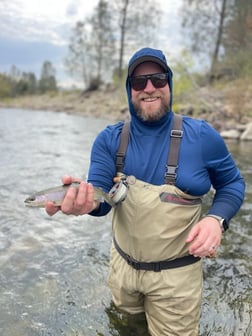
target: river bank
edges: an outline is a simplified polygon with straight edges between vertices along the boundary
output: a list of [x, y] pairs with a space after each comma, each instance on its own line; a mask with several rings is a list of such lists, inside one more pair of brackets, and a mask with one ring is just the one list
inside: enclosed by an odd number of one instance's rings
[[34, 110], [38, 110], [60, 112], [64, 112], [70, 114], [75, 114], [85, 116], [90, 116], [98, 118], [104, 118], [116, 121], [125, 119], [124, 114], [127, 114], [127, 104], [125, 99], [119, 90], [111, 89], [106, 91], [101, 90], [86, 92], [82, 93], [78, 91], [62, 91], [55, 93], [54, 92], [41, 95], [34, 95], [17, 97], [5, 100], [0, 102], [0, 107], [11, 108], [18, 108]]
[[[183, 114], [208, 121], [218, 131], [226, 138], [239, 139], [242, 137], [245, 131], [249, 132], [245, 140], [252, 140], [252, 92], [247, 85], [244, 90], [244, 82], [240, 83], [235, 82], [225, 86], [220, 89], [219, 87], [203, 87], [179, 96], [175, 95], [173, 107], [174, 112]], [[70, 114], [76, 114], [84, 116], [91, 116], [97, 118], [104, 118], [115, 122], [121, 120], [126, 120], [129, 118], [128, 107], [125, 91], [117, 89], [112, 86], [108, 86], [100, 90], [83, 92], [77, 91], [62, 91], [55, 93], [49, 93], [42, 95], [23, 96], [0, 101], [0, 107], [18, 108], [36, 110], [63, 112]]]

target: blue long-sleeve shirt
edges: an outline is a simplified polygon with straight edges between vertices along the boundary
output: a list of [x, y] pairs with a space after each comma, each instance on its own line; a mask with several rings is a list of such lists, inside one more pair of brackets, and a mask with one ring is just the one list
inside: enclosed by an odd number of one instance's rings
[[[223, 217], [228, 222], [240, 208], [244, 197], [245, 183], [233, 159], [220, 135], [209, 125], [204, 121], [183, 116], [183, 136], [180, 147], [176, 184], [181, 190], [192, 195], [201, 196], [207, 193], [212, 185], [216, 192], [209, 213]], [[173, 124], [174, 115], [172, 111], [172, 80], [173, 74], [162, 51], [149, 48], [142, 48], [133, 55], [129, 62], [129, 69], [151, 57], [151, 60], [161, 64], [168, 76], [167, 80], [170, 91], [170, 99], [167, 113], [158, 121], [143, 121], [138, 117], [132, 102], [131, 93], [130, 74], [129, 72], [126, 81], [126, 86], [130, 116], [131, 116], [129, 145], [128, 145], [123, 173], [127, 175], [133, 175], [140, 180], [157, 185], [165, 184], [164, 178], [170, 142], [170, 134]], [[115, 162], [123, 123], [119, 123], [109, 126], [99, 134], [93, 145], [88, 180], [95, 186], [101, 187], [107, 192], [111, 189], [116, 172]], [[111, 208], [107, 203], [102, 203], [99, 209], [90, 214], [100, 216], [107, 214]]]
[[[187, 193], [199, 196], [206, 194], [212, 185], [216, 192], [209, 213], [219, 215], [229, 221], [239, 209], [243, 201], [244, 195], [244, 181], [220, 134], [204, 121], [183, 116], [183, 136], [180, 148], [177, 173], [176, 186]], [[137, 120], [130, 124], [130, 136], [123, 172], [127, 175], [133, 175], [139, 179], [157, 185], [165, 184], [164, 178], [170, 142], [170, 132], [172, 128], [174, 114], [170, 111], [166, 118], [161, 122], [153, 124], [144, 124]], [[111, 189], [116, 172], [115, 162], [116, 154], [119, 144], [123, 122], [109, 126], [98, 135], [93, 145], [88, 180], [95, 186], [101, 187], [107, 192]], [[100, 216], [108, 213], [111, 207], [107, 204], [103, 203], [98, 211], [92, 213], [92, 215]]]

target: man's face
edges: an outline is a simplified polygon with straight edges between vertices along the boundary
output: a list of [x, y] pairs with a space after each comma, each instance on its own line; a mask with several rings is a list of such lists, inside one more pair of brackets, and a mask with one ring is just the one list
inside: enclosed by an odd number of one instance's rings
[[[150, 79], [148, 79], [146, 86], [144, 89], [138, 91], [131, 88], [132, 103], [135, 109], [137, 115], [141, 120], [146, 121], [156, 121], [162, 118], [169, 111], [170, 97], [170, 90], [168, 84], [161, 88], [156, 88], [152, 83]], [[146, 62], [139, 65], [135, 70], [133, 76], [147, 75], [160, 73], [164, 72], [162, 68], [157, 64], [152, 62]]]

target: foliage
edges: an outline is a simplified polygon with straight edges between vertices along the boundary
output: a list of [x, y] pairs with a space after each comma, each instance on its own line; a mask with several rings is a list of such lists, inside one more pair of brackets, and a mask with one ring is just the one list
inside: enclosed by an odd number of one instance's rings
[[[245, 69], [250, 69], [250, 61], [248, 55], [251, 55], [252, 39], [252, 4], [251, 0], [215, 0], [211, 1], [205, 0], [183, 0], [183, 7], [181, 11], [183, 18], [183, 24], [184, 28], [190, 37], [190, 50], [198, 56], [204, 55], [205, 59], [210, 59], [209, 78], [219, 76], [219, 72], [228, 67], [234, 69], [233, 74], [236, 78]], [[239, 62], [236, 61], [238, 56]]]
[[10, 78], [7, 78], [9, 77], [3, 74], [0, 74], [0, 98], [2, 98], [10, 96], [11, 89], [11, 85]]
[[193, 74], [189, 70], [193, 68], [193, 62], [189, 55], [187, 51], [183, 50], [179, 58], [176, 60], [174, 65], [173, 66], [173, 71], [176, 75], [174, 77], [173, 81], [174, 85], [173, 92], [174, 96], [177, 96], [178, 98], [186, 92], [190, 91], [192, 89], [194, 80]]
[[14, 97], [18, 95], [28, 94], [32, 94], [36, 92], [36, 79], [34, 74], [30, 73], [27, 73], [23, 72], [25, 73], [20, 73], [20, 77], [13, 77], [10, 75], [6, 75], [0, 74], [0, 96], [5, 97]]
[[125, 54], [132, 53], [132, 49], [136, 50], [136, 45], [149, 45], [154, 39], [157, 40], [157, 32], [159, 25], [161, 13], [158, 2], [154, 0], [140, 0], [136, 1], [132, 0], [110, 0], [111, 9], [114, 13], [115, 23], [115, 31], [118, 36], [118, 76], [121, 80], [123, 75], [124, 59]]
[[196, 82], [195, 75], [191, 70], [193, 67], [193, 63], [192, 59], [187, 51], [183, 50], [180, 55], [176, 60], [171, 60], [172, 66], [172, 70], [174, 75], [173, 78], [173, 111], [178, 112], [181, 108], [183, 102], [186, 101], [188, 104], [187, 97], [196, 85], [195, 82]]
[[118, 78], [123, 79], [124, 55], [132, 52], [132, 48], [140, 44], [149, 44], [156, 36], [156, 29], [158, 25], [160, 15], [160, 11], [155, 0], [141, 0], [137, 1], [129, 0], [109, 0], [111, 1], [100, 0], [91, 17], [83, 21], [77, 22], [72, 34], [69, 45], [68, 54], [65, 60], [65, 66], [70, 75], [77, 76], [82, 79], [84, 87], [89, 87], [91, 78], [96, 77], [101, 79], [101, 82], [108, 82], [108, 78], [110, 79], [116, 67], [118, 73]]
[[247, 77], [247, 78], [238, 79], [236, 80], [230, 85], [225, 98], [226, 102], [231, 108], [237, 122], [242, 122], [243, 117], [247, 115], [249, 116], [251, 112], [251, 107], [248, 103], [251, 98], [251, 93], [252, 83], [251, 78]]
[[9, 74], [0, 74], [0, 97], [14, 97], [24, 95], [30, 95], [38, 93], [44, 93], [48, 91], [57, 91], [57, 85], [55, 75], [55, 71], [51, 63], [47, 61], [45, 61], [42, 67], [41, 76], [40, 81], [37, 80], [35, 74], [31, 72], [21, 72], [16, 66], [12, 66]]
[[91, 31], [90, 37], [92, 42], [91, 45], [93, 55], [94, 65], [94, 71], [96, 68], [96, 76], [98, 80], [102, 80], [102, 74], [104, 71], [107, 75], [108, 69], [112, 68], [114, 64], [115, 44], [115, 39], [114, 32], [112, 24], [112, 13], [109, 7], [109, 2], [102, 0], [100, 0], [97, 6], [94, 11], [94, 13], [90, 19]]
[[57, 90], [57, 86], [55, 76], [55, 70], [50, 61], [45, 61], [42, 66], [41, 75], [38, 86], [39, 92], [44, 93], [48, 91], [55, 91]]
[[95, 77], [97, 80], [97, 84], [102, 82], [107, 75], [114, 64], [113, 56], [115, 53], [115, 47], [114, 43], [115, 39], [112, 26], [112, 12], [111, 12], [107, 1], [101, 0], [95, 8], [94, 13], [86, 22], [82, 21], [78, 21], [73, 31], [72, 37], [71, 37], [67, 56], [65, 60], [65, 66], [70, 75], [77, 76], [82, 80], [84, 87], [91, 88], [91, 87]]
[[232, 20], [228, 21], [225, 37], [223, 41], [223, 45], [225, 49], [225, 54], [222, 61], [222, 64], [228, 64], [228, 66], [232, 68], [236, 78], [251, 77], [252, 75], [252, 60], [251, 56], [252, 52], [252, 2], [248, 0], [235, 0], [235, 4], [233, 8], [232, 15]]
[[91, 64], [91, 58], [87, 50], [89, 50], [88, 31], [85, 23], [78, 21], [73, 29], [73, 33], [71, 37], [69, 47], [68, 54], [65, 60], [65, 66], [68, 73], [73, 76], [77, 75], [81, 79], [85, 85], [89, 82], [88, 71], [88, 65]]

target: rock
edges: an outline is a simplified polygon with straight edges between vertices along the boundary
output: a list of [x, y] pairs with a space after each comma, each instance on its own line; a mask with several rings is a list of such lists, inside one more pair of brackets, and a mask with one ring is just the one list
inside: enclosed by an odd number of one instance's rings
[[242, 140], [252, 140], [252, 122], [248, 123], [250, 124], [247, 124], [245, 131], [243, 132], [240, 138]]
[[240, 137], [240, 133], [239, 131], [235, 129], [230, 129], [232, 130], [228, 130], [220, 132], [220, 134], [223, 138], [228, 139], [239, 139]]
[[244, 132], [245, 131], [247, 126], [244, 124], [237, 124], [236, 129], [241, 132]]

